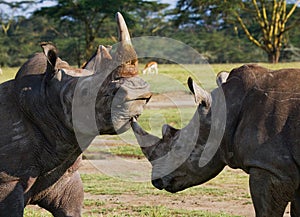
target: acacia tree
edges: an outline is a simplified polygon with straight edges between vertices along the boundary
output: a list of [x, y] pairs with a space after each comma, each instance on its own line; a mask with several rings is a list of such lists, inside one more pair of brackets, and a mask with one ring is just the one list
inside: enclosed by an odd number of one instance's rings
[[[13, 1], [10, 1], [0, 0], [0, 20], [3, 33], [7, 36], [9, 30], [16, 16], [15, 14], [19, 11], [26, 11], [29, 7], [35, 3], [34, 0]], [[5, 7], [6, 5], [6, 9]]]
[[[260, 0], [234, 0], [230, 1], [224, 0], [179, 0], [177, 4], [177, 13], [181, 14], [177, 18], [177, 22], [182, 23], [186, 22], [188, 20], [192, 20], [199, 23], [199, 22], [203, 21], [203, 16], [208, 16], [213, 17], [212, 22], [220, 22], [225, 21], [225, 22], [240, 26], [247, 37], [252, 43], [267, 53], [269, 62], [276, 63], [279, 61], [281, 51], [287, 39], [287, 32], [299, 23], [300, 19], [296, 19], [292, 22], [288, 22], [300, 3], [300, 0], [294, 1], [289, 1], [289, 5], [286, 0], [274, 0], [270, 1]], [[237, 26], [235, 26], [235, 30], [237, 30]]]

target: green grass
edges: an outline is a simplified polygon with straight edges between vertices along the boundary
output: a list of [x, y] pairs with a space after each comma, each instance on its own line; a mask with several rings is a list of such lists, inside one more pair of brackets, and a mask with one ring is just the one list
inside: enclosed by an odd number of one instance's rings
[[[129, 195], [129, 197], [138, 197], [145, 198], [152, 196], [162, 197], [174, 201], [180, 201], [184, 198], [195, 197], [201, 196], [202, 197], [212, 197], [225, 202], [230, 196], [232, 200], [243, 198], [251, 204], [250, 196], [246, 193], [241, 195], [236, 195], [236, 191], [237, 187], [245, 187], [248, 181], [247, 175], [230, 170], [224, 170], [218, 177], [203, 185], [194, 187], [175, 194], [171, 194], [165, 191], [159, 191], [152, 186], [150, 182], [134, 182], [121, 180], [117, 178], [111, 177], [101, 174], [83, 174], [81, 175], [84, 185], [84, 191], [92, 195], [112, 195], [116, 198], [123, 195]], [[85, 206], [89, 211], [83, 215], [86, 216], [96, 216], [102, 214], [105, 216], [159, 216], [157, 217], [163, 216], [167, 217], [174, 216], [185, 216], [222, 217], [232, 217], [234, 216], [223, 213], [213, 213], [197, 210], [188, 210], [184, 209], [184, 205], [182, 208], [172, 208], [165, 206], [163, 200], [160, 206], [154, 205], [155, 206], [144, 205], [134, 206], [129, 203], [122, 203], [117, 200], [113, 202], [113, 208], [107, 206], [109, 202], [102, 201], [97, 199], [89, 199], [85, 201]], [[225, 182], [232, 183], [232, 188], [224, 188]]]
[[161, 93], [173, 91], [188, 91], [187, 82], [188, 77], [192, 77], [196, 82], [201, 81], [202, 86], [208, 89], [213, 89], [215, 86], [215, 74], [213, 70], [210, 65], [206, 64], [196, 65], [183, 65], [183, 66], [172, 64], [174, 65], [159, 65], [159, 75], [141, 75], [141, 77], [145, 79], [151, 86], [151, 90], [155, 93]]
[[[196, 110], [196, 105], [195, 107], [187, 108], [177, 107], [179, 108], [173, 108], [151, 109], [145, 109], [141, 115], [138, 120], [139, 124], [148, 132], [156, 136], [161, 137], [162, 126], [165, 124], [169, 124], [173, 127], [180, 129], [187, 125], [193, 116]], [[109, 136], [104, 135], [100, 137], [110, 140], [120, 140], [127, 144], [133, 144], [133, 147], [128, 147], [129, 149], [133, 149], [135, 154], [136, 152], [138, 158], [139, 156], [138, 151], [135, 149], [139, 149], [136, 139], [131, 129], [126, 132], [119, 135]], [[111, 147], [108, 148], [111, 149]], [[90, 147], [93, 148], [95, 147]]]
[[138, 206], [124, 207], [122, 204], [112, 209], [107, 209], [97, 210], [91, 211], [88, 215], [84, 214], [83, 216], [96, 216], [100, 214], [102, 214], [106, 217], [238, 217], [236, 216], [228, 215], [223, 213], [217, 214], [210, 213], [205, 211], [190, 211], [182, 209], [169, 209], [168, 207], [162, 206]]
[[[216, 196], [221, 197], [235, 193], [236, 188], [243, 189], [247, 189], [248, 183], [248, 175], [238, 172], [234, 172], [231, 170], [223, 170], [218, 176], [218, 177], [208, 182], [207, 184], [193, 187], [175, 194], [171, 194], [165, 191], [160, 191], [153, 187], [150, 182], [136, 182], [126, 181], [115, 177], [111, 177], [103, 174], [82, 174], [81, 177], [84, 183], [84, 191], [94, 195], [114, 195], [131, 194], [143, 196], [144, 195], [163, 195], [168, 197], [179, 198], [185, 196], [208, 195]], [[232, 188], [226, 189], [223, 188], [223, 185], [228, 183], [234, 183]]]
[[34, 207], [26, 207], [24, 211], [24, 217], [53, 217], [53, 215], [47, 211], [42, 209], [38, 209]]
[[[196, 82], [201, 84], [205, 88], [208, 90], [211, 90], [216, 87], [215, 78], [216, 74], [221, 71], [230, 71], [234, 68], [240, 67], [244, 63], [235, 63], [231, 64], [199, 64], [195, 65], [191, 64], [182, 65], [182, 66], [174, 64], [163, 64], [159, 65], [159, 75], [141, 75], [146, 81], [150, 83], [152, 91], [155, 93], [162, 93], [172, 91], [188, 91], [187, 85], [186, 85], [188, 77], [192, 77]], [[300, 68], [300, 62], [292, 62], [290, 63], [280, 63], [276, 64], [264, 63], [257, 63], [263, 66], [274, 70], [282, 68]]]
[[110, 149], [110, 153], [115, 154], [113, 155], [132, 157], [143, 158], [144, 156], [144, 155], [141, 150], [140, 147], [136, 146], [128, 145], [124, 145], [120, 146], [112, 147]]
[[6, 81], [14, 78], [16, 73], [17, 73], [18, 69], [17, 67], [12, 68], [6, 67], [2, 68], [3, 73], [2, 74], [1, 76], [0, 74], [0, 83], [2, 83]]
[[140, 116], [138, 120], [140, 125], [146, 130], [150, 131], [153, 134], [159, 136], [161, 135], [161, 127], [166, 123], [176, 128], [181, 128], [187, 125], [188, 123], [191, 119], [196, 110], [196, 105], [195, 107], [189, 108], [183, 108], [179, 107], [175, 108], [150, 109], [145, 109], [141, 116]]
[[[113, 208], [101, 208], [102, 203], [93, 201], [88, 205], [84, 204], [85, 208], [92, 204], [92, 206], [90, 210], [82, 214], [83, 217], [97, 217], [101, 216], [110, 217], [238, 217], [240, 216], [225, 214], [227, 213], [213, 213], [205, 211], [188, 210], [180, 209], [171, 209], [165, 206], [126, 206], [123, 204], [117, 205]], [[41, 210], [35, 210], [31, 208], [25, 208], [25, 212], [24, 217], [53, 217], [49, 212], [44, 212]]]
[[[186, 84], [188, 76], [194, 78], [196, 81], [201, 83], [206, 89], [211, 90], [216, 86], [215, 81], [215, 75], [220, 71], [225, 70], [229, 71], [233, 69], [242, 65], [242, 63], [236, 63], [232, 64], [196, 64], [198, 65], [188, 64], [182, 65], [182, 66], [174, 64], [163, 64], [159, 65], [159, 75], [140, 75], [151, 84], [152, 90], [155, 93], [160, 93], [172, 91], [189, 91]], [[261, 63], [257, 63], [263, 66], [273, 69], [288, 68], [300, 68], [300, 62], [294, 62], [290, 63], [281, 63], [277, 64]], [[2, 67], [3, 73], [0, 77], [0, 83], [13, 78], [18, 70], [18, 67], [11, 68], [7, 67]], [[143, 66], [141, 64], [140, 68]]]
[[[81, 174], [84, 186], [84, 191], [90, 195], [94, 195], [94, 199], [89, 198], [84, 200], [84, 209], [83, 216], [101, 216], [110, 217], [114, 216], [118, 217], [122, 216], [143, 217], [153, 216], [154, 217], [168, 217], [172, 216], [185, 217], [203, 216], [204, 217], [234, 217], [234, 215], [230, 215], [223, 213], [214, 213], [198, 210], [188, 210], [184, 208], [184, 204], [182, 207], [172, 208], [165, 205], [163, 199], [180, 203], [183, 200], [188, 200], [192, 197], [210, 197], [220, 201], [226, 201], [230, 198], [232, 200], [244, 198], [248, 203], [252, 203], [248, 194], [237, 195], [236, 192], [237, 187], [244, 187], [247, 183], [247, 175], [234, 171], [225, 169], [219, 176], [203, 185], [198, 186], [173, 194], [155, 189], [150, 182], [137, 182], [127, 181], [101, 174]], [[116, 198], [123, 195], [128, 195], [129, 197], [142, 198], [144, 199], [151, 196], [158, 197], [161, 201], [161, 205], [149, 205], [145, 204], [135, 205], [128, 203], [121, 202], [117, 200], [105, 200], [97, 198], [97, 195], [105, 195]], [[25, 208], [25, 217], [46, 217], [51, 216], [48, 212], [30, 207]], [[231, 183], [231, 187], [224, 188], [224, 184]]]

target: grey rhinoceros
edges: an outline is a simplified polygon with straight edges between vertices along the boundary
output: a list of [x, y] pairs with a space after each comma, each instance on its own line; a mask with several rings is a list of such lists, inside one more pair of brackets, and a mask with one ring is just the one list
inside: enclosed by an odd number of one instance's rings
[[137, 76], [137, 57], [131, 43], [129, 34], [124, 20], [120, 13], [116, 13], [120, 42], [112, 56], [104, 46], [99, 47], [96, 53], [86, 65], [84, 69], [75, 70], [69, 67], [67, 63], [61, 64], [62, 60], [57, 58], [56, 48], [51, 43], [41, 43], [45, 54], [37, 54], [22, 66], [15, 79], [6, 82], [0, 85], [0, 212], [0, 216], [11, 217], [23, 216], [24, 208], [27, 204], [36, 204], [51, 212], [55, 216], [81, 216], [81, 210], [83, 199], [83, 187], [78, 171], [82, 152], [96, 135], [121, 133], [130, 128], [130, 118], [140, 115], [151, 94], [147, 83]]
[[291, 217], [300, 216], [300, 89], [300, 69], [283, 69], [274, 71], [254, 64], [249, 64], [232, 70], [227, 78], [223, 71], [218, 80], [219, 87], [209, 93], [195, 84], [191, 78], [187, 81], [199, 105], [196, 112], [187, 126], [179, 130], [166, 125], [163, 126], [162, 139], [148, 133], [141, 128], [134, 119], [132, 123], [133, 129], [144, 154], [152, 164], [152, 184], [159, 189], [164, 189], [173, 193], [205, 182], [217, 176], [227, 164], [230, 168], [240, 168], [251, 176], [249, 180], [251, 195], [257, 217], [275, 217], [283, 216], [287, 203], [291, 202]]

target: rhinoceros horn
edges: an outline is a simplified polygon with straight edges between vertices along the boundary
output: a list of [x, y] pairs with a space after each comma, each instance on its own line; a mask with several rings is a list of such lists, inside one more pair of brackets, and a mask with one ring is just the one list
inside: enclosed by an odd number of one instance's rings
[[153, 151], [160, 141], [160, 138], [157, 137], [148, 133], [140, 127], [135, 118], [132, 119], [131, 125], [133, 129], [135, 136], [137, 139], [139, 146], [140, 144], [141, 149], [145, 156], [150, 162], [151, 160], [152, 155], [151, 157]]
[[195, 146], [198, 137], [200, 124], [198, 114], [196, 113], [193, 119], [187, 126], [180, 130], [175, 129], [168, 125], [164, 125], [162, 131], [162, 139], [148, 133], [141, 128], [137, 122], [133, 121], [131, 125], [136, 137], [139, 144], [146, 158], [149, 160], [153, 167], [152, 179], [154, 180], [162, 177], [168, 174], [173, 171], [181, 165], [187, 160]]
[[125, 44], [132, 45], [130, 36], [129, 32], [127, 28], [127, 26], [123, 17], [120, 12], [117, 12], [116, 15], [116, 19], [118, 26], [118, 32], [119, 42], [121, 42], [121, 44]]
[[137, 55], [132, 45], [131, 40], [127, 26], [123, 17], [118, 11], [116, 14], [116, 19], [118, 26], [118, 31], [119, 43], [115, 56], [115, 60], [121, 65], [121, 69], [120, 72], [122, 77], [130, 77], [136, 75], [138, 72], [137, 64], [138, 65]]

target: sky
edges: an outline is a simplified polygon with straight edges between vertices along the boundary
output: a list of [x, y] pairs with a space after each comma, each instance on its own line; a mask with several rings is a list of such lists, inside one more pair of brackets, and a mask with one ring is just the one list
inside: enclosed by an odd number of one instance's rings
[[[7, 12], [5, 13], [10, 15], [10, 16], [14, 15], [13, 16], [21, 15], [30, 16], [30, 14], [38, 8], [42, 7], [46, 7], [51, 6], [55, 4], [56, 3], [50, 0], [46, 0], [42, 2], [44, 3], [38, 3], [34, 5], [32, 5], [32, 9], [29, 9], [24, 12], [25, 11], [20, 11], [22, 10], [11, 12], [13, 13], [7, 13], [9, 9], [8, 5], [0, 4], [0, 13]], [[170, 7], [175, 7], [176, 5], [177, 0], [161, 0], [158, 2], [166, 3], [170, 4]], [[20, 0], [14, 0], [14, 2], [18, 1], [22, 1]], [[0, 2], [1, 4], [1, 0]]]

